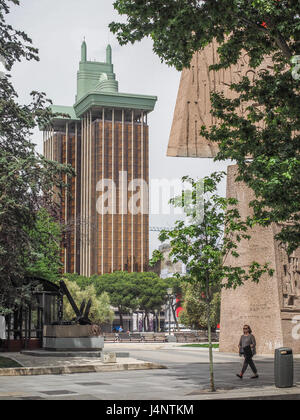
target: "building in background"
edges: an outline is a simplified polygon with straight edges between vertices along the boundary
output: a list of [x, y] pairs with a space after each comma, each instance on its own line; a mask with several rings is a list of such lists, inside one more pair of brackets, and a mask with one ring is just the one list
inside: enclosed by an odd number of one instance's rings
[[170, 244], [163, 244], [159, 247], [159, 251], [163, 254], [163, 260], [159, 262], [160, 266], [160, 274], [159, 272], [160, 277], [164, 279], [166, 278], [173, 277], [175, 273], [178, 273], [184, 275], [186, 274], [186, 266], [180, 261], [179, 260], [176, 264], [172, 262], [169, 255], [171, 251], [171, 247]]
[[87, 61], [87, 46], [84, 40], [81, 50], [81, 59], [77, 76], [77, 93], [74, 106], [53, 106], [53, 112], [59, 114], [54, 117], [52, 126], [44, 129], [44, 155], [49, 159], [72, 165], [77, 176], [69, 180], [70, 189], [61, 191], [61, 220], [68, 227], [62, 249], [62, 260], [65, 272], [76, 273], [87, 276], [108, 273], [120, 270], [131, 271], [145, 271], [148, 265], [149, 253], [149, 206], [148, 201], [149, 159], [148, 147], [149, 143], [147, 116], [154, 109], [157, 98], [153, 96], [120, 93], [112, 62], [112, 51], [109, 45], [106, 51], [106, 62]]

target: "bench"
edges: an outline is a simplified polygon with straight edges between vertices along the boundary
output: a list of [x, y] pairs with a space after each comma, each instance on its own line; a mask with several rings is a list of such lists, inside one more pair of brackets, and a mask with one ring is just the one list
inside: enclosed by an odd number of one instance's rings
[[115, 342], [117, 341], [117, 337], [115, 333], [104, 333], [104, 341], [109, 342]]
[[217, 342], [219, 342], [219, 332], [212, 332], [212, 341]]
[[132, 341], [130, 339], [130, 334], [126, 333], [119, 333], [117, 335], [118, 337], [118, 341], [124, 342], [128, 342]]
[[186, 342], [185, 336], [184, 333], [176, 332], [174, 332], [174, 336], [176, 337], [176, 341], [179, 343]]
[[200, 341], [200, 337], [195, 333], [184, 333], [185, 342], [189, 343], [193, 343], [198, 342]]
[[130, 341], [133, 342], [142, 342], [143, 340], [143, 338], [141, 334], [139, 333], [131, 333], [130, 336]]
[[163, 333], [155, 333], [154, 336], [154, 341], [157, 342], [166, 342], [167, 340], [166, 335]]
[[167, 340], [165, 333], [144, 333], [143, 336], [143, 341], [146, 342], [166, 342]]
[[176, 341], [179, 343], [189, 343], [206, 342], [207, 340], [207, 335], [205, 335], [205, 332], [199, 334], [198, 332], [174, 332], [174, 336], [176, 337]]
[[149, 333], [151, 334], [143, 334], [143, 341], [146, 342], [154, 342], [154, 333]]

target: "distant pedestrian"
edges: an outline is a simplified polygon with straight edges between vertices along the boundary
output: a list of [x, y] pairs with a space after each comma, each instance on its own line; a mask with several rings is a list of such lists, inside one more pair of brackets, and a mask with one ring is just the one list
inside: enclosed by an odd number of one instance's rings
[[243, 334], [240, 339], [239, 346], [239, 354], [245, 358], [242, 370], [238, 376], [241, 380], [249, 365], [252, 370], [255, 375], [250, 378], [255, 379], [259, 377], [257, 369], [253, 361], [253, 357], [256, 353], [256, 341], [251, 329], [249, 325], [244, 325], [243, 330]]

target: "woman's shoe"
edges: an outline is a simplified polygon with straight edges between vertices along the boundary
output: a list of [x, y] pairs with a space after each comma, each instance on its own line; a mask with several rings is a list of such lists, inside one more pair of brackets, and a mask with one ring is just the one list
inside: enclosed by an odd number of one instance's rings
[[235, 375], [241, 379], [243, 379], [243, 376], [239, 374], [237, 374]]
[[253, 376], [252, 375], [251, 379], [255, 379], [259, 378], [259, 375], [257, 374]]

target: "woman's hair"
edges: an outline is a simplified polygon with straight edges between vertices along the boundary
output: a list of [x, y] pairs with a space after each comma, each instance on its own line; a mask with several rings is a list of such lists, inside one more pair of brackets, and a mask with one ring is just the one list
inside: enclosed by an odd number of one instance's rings
[[250, 326], [246, 324], [245, 324], [243, 328], [247, 327], [249, 331], [250, 334], [252, 334], [252, 331]]

